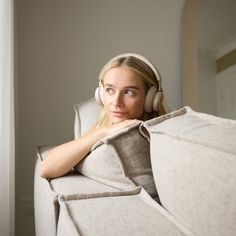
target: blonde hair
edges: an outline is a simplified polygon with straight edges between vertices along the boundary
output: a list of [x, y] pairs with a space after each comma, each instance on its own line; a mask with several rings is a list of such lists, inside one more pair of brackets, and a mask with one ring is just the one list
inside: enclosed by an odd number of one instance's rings
[[[140, 78], [144, 81], [146, 90], [147, 92], [150, 87], [155, 86], [159, 91], [159, 85], [161, 90], [162, 90], [160, 83], [161, 82], [157, 80], [155, 73], [153, 71], [146, 63], [134, 56], [126, 56], [122, 57], [116, 57], [108, 62], [103, 68], [100, 73], [99, 76], [99, 86], [103, 86], [103, 83], [105, 75], [108, 71], [114, 68], [120, 67], [124, 67], [129, 69], [133, 71], [138, 74]], [[143, 115], [142, 120], [147, 120], [161, 115], [166, 114], [166, 112], [163, 105], [163, 100], [164, 96], [162, 94], [161, 101], [157, 108], [157, 112], [153, 112], [149, 113], [144, 112]], [[103, 106], [96, 128], [109, 127], [113, 124], [112, 123], [108, 116], [106, 111], [104, 107]]]

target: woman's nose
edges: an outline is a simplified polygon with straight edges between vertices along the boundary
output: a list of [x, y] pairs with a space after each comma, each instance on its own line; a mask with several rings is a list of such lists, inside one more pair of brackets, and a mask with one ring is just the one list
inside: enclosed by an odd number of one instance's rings
[[122, 106], [123, 104], [122, 94], [118, 92], [117, 92], [113, 98], [113, 105], [116, 106]]

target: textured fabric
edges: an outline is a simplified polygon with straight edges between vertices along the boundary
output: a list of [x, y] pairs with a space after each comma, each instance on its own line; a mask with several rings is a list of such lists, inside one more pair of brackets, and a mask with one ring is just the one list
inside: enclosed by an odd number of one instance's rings
[[236, 149], [236, 121], [224, 119], [205, 114], [194, 112], [188, 106], [168, 115], [145, 122], [144, 126], [148, 130], [150, 135], [151, 157], [154, 178], [162, 205], [180, 222], [190, 229], [195, 235], [204, 236], [227, 236], [236, 235]]
[[71, 173], [61, 177], [50, 180], [50, 183], [52, 188], [56, 193], [61, 194], [75, 194], [79, 193], [82, 194], [97, 193], [111, 191], [117, 191], [117, 189], [111, 187], [98, 182], [91, 179], [78, 173], [79, 172], [71, 172]]
[[163, 209], [143, 190], [140, 192], [141, 188], [137, 188], [132, 191], [119, 193], [113, 193], [96, 196], [97, 197], [92, 196], [82, 197], [78, 196], [66, 197], [67, 198], [61, 197], [59, 200], [61, 208], [59, 219], [58, 235], [69, 235], [73, 236], [77, 235], [102, 236], [121, 236], [128, 236], [132, 235], [139, 236], [149, 236], [166, 235], [171, 236], [188, 235], [188, 236], [192, 235], [189, 231], [177, 222]]
[[[117, 191], [117, 189], [103, 184], [86, 177], [80, 174], [76, 171], [71, 170], [68, 174], [67, 174], [58, 178], [56, 178], [48, 180], [38, 177], [41, 180], [46, 181], [50, 188], [56, 195], [73, 194], [83, 194], [96, 193], [112, 191]], [[40, 160], [42, 160], [46, 158], [49, 150], [53, 148], [51, 147], [42, 147], [38, 149], [38, 156]], [[38, 173], [38, 166], [36, 169]]]
[[37, 150], [37, 159], [35, 168], [34, 187], [34, 202], [35, 224], [35, 230], [37, 236], [51, 236], [56, 235], [56, 231], [58, 223], [58, 217], [60, 209], [59, 210], [58, 196], [62, 195], [85, 194], [99, 194], [105, 192], [113, 192], [121, 191], [103, 184], [97, 182], [84, 176], [80, 175], [76, 171], [68, 173], [68, 174], [62, 177], [49, 180], [39, 177], [39, 162], [46, 158], [49, 151], [53, 147], [39, 147]]
[[[57, 236], [81, 236], [77, 227], [71, 219], [70, 213], [66, 205], [67, 204], [61, 204], [60, 207], [60, 216], [58, 222], [57, 232]], [[96, 224], [95, 221], [94, 224]]]
[[157, 194], [152, 174], [150, 159], [150, 154], [149, 143], [140, 133], [138, 127], [139, 124], [135, 124], [134, 126], [123, 129], [101, 140], [92, 148], [92, 152], [81, 162], [74, 168], [84, 175], [97, 181], [122, 190], [131, 189], [138, 185], [143, 186], [151, 196], [155, 197]]
[[40, 177], [38, 169], [39, 169], [39, 164], [42, 159], [42, 158], [41, 154], [45, 156], [50, 148], [51, 147], [40, 147], [42, 148], [38, 148], [37, 153], [38, 152], [35, 168], [34, 185], [34, 206], [35, 228], [35, 232], [37, 236], [56, 236], [56, 231], [58, 219], [59, 211], [59, 206], [57, 198], [57, 194], [53, 191], [48, 181], [47, 180]]
[[75, 116], [74, 129], [74, 133], [75, 139], [80, 138], [87, 130], [93, 126], [94, 126], [98, 119], [100, 111], [99, 105], [96, 102], [94, 98], [89, 99], [91, 100], [77, 104], [74, 105]]

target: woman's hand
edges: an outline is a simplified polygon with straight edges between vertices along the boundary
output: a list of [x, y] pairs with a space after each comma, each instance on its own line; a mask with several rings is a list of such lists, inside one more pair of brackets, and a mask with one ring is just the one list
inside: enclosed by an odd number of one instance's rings
[[116, 124], [113, 124], [111, 127], [105, 128], [105, 136], [111, 135], [113, 133], [117, 131], [125, 128], [128, 127], [132, 126], [140, 122], [140, 120], [134, 119], [128, 119]]

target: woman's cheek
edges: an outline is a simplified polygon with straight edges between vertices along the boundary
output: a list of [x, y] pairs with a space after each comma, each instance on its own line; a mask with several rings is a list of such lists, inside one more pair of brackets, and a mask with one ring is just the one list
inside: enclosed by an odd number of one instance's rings
[[103, 97], [103, 103], [104, 107], [108, 107], [109, 103], [109, 100], [107, 96], [105, 94]]
[[133, 117], [138, 119], [142, 117], [144, 110], [144, 101], [138, 101], [134, 103], [130, 106], [130, 110], [132, 111], [132, 115], [135, 116]]

